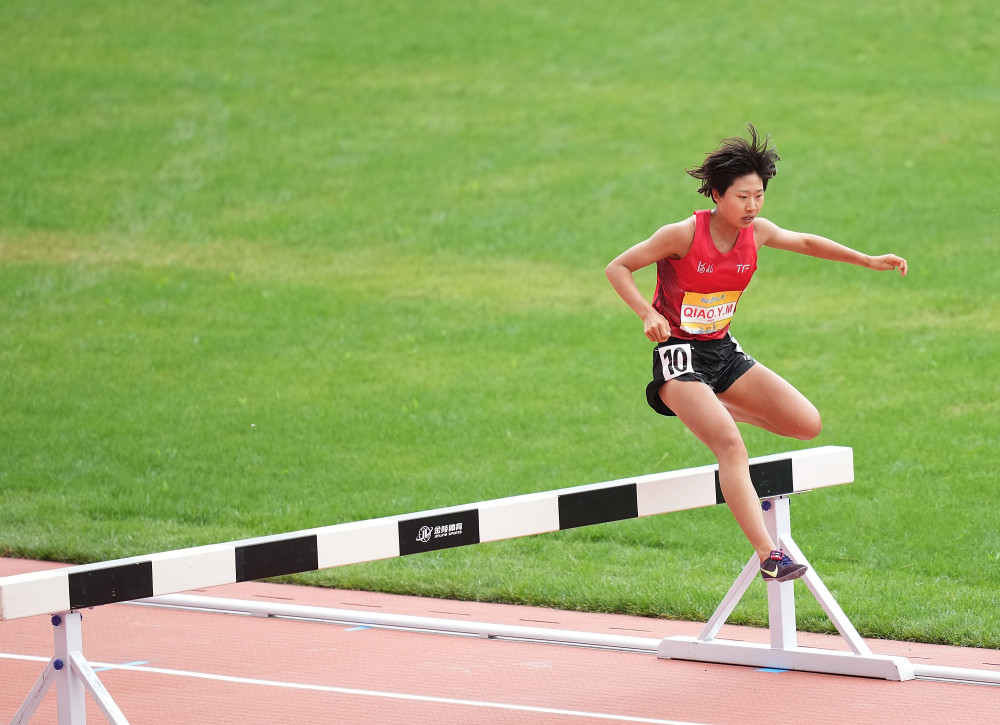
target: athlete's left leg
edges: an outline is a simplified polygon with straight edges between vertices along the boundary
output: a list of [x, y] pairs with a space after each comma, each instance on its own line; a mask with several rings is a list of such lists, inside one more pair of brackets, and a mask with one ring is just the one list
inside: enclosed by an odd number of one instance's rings
[[805, 440], [815, 438], [821, 432], [822, 422], [816, 407], [793, 386], [777, 374], [758, 362], [738, 379], [723, 393], [717, 395], [736, 421], [752, 424], [779, 435]]

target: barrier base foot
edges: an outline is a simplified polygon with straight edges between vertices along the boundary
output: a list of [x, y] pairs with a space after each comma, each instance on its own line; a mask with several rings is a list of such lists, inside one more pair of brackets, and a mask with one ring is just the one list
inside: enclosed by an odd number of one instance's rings
[[876, 655], [859, 655], [848, 652], [799, 647], [777, 650], [763, 644], [720, 640], [702, 641], [692, 637], [671, 637], [661, 641], [657, 656], [664, 659], [674, 659], [779, 669], [865, 677], [897, 681], [914, 680], [914, 669], [909, 660], [903, 657]]
[[[658, 648], [658, 657], [663, 658], [868, 677], [898, 681], [915, 679], [914, 668], [907, 658], [873, 654], [811, 565], [800, 580], [806, 586], [831, 620], [851, 652], [798, 647], [793, 582], [767, 582], [770, 645], [715, 639], [718, 633], [749, 587], [759, 579], [759, 557], [754, 553], [698, 637], [672, 637], [662, 640]], [[766, 498], [762, 503], [764, 522], [772, 539], [797, 562], [809, 566], [807, 559], [791, 537], [789, 503], [786, 496]]]

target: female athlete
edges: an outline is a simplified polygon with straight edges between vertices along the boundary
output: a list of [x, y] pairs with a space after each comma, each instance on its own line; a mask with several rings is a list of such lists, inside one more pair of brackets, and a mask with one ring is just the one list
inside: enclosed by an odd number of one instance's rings
[[[759, 216], [768, 182], [776, 173], [777, 154], [767, 137], [761, 139], [753, 125], [748, 123], [749, 141], [739, 137], [726, 139], [690, 175], [702, 182], [698, 192], [713, 200], [715, 209], [696, 212], [685, 220], [661, 227], [649, 238], [628, 249], [607, 266], [606, 274], [613, 287], [643, 322], [645, 336], [657, 345], [653, 353], [653, 378], [645, 390], [648, 403], [659, 414], [678, 417], [718, 459], [720, 487], [730, 510], [761, 560], [761, 577], [767, 581], [790, 581], [803, 575], [806, 569], [777, 548], [765, 526], [757, 494], [751, 482], [748, 453], [736, 423], [749, 423], [779, 435], [809, 441], [821, 432], [821, 418], [815, 407], [787, 381], [746, 354], [730, 333], [729, 326], [739, 300], [756, 269], [759, 249], [765, 246], [882, 271], [897, 269], [906, 276], [907, 260], [893, 254], [872, 257], [820, 236], [786, 230]], [[656, 263], [658, 284], [651, 304], [635, 285], [634, 271]]]

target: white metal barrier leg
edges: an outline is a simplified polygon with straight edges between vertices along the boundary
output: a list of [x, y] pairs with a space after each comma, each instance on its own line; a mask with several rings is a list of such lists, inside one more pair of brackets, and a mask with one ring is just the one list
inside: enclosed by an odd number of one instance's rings
[[52, 621], [54, 628], [55, 652], [53, 664], [56, 671], [55, 675], [59, 718], [58, 725], [86, 725], [86, 691], [82, 681], [74, 675], [70, 653], [82, 650], [82, 615], [78, 612], [68, 612], [53, 617]]
[[[797, 631], [793, 582], [767, 582], [770, 641], [772, 649], [783, 650], [797, 647]], [[789, 502], [787, 498], [763, 502], [765, 524], [772, 539], [779, 548], [783, 548], [785, 540], [790, 540], [790, 519]]]
[[732, 613], [746, 591], [757, 576], [759, 571], [759, 557], [754, 553], [745, 567], [730, 589], [697, 638], [700, 641], [709, 641], [713, 640]]
[[29, 722], [51, 686], [56, 683], [57, 691], [58, 725], [86, 725], [86, 693], [89, 693], [111, 725], [128, 725], [128, 722], [82, 653], [82, 615], [78, 612], [66, 612], [52, 617], [54, 632], [54, 655], [11, 721], [11, 725], [22, 725]]
[[[914, 667], [907, 658], [878, 655], [872, 653], [812, 567], [802, 578], [853, 652], [801, 647], [797, 645], [794, 593], [794, 582], [767, 582], [770, 641], [770, 645], [716, 639], [717, 634], [757, 575], [759, 560], [754, 554], [698, 637], [672, 637], [662, 640], [658, 649], [658, 657], [676, 659], [870, 677], [891, 680], [909, 680], [914, 678]], [[809, 564], [791, 537], [789, 499], [783, 496], [763, 501], [765, 522], [774, 542], [799, 563]]]
[[29, 722], [38, 706], [55, 680], [55, 670], [51, 659], [45, 669], [36, 682], [11, 721], [11, 725], [20, 725]]

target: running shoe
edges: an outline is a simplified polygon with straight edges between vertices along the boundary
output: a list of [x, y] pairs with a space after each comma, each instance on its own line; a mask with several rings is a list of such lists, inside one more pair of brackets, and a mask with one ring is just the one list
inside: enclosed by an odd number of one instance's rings
[[782, 582], [791, 581], [800, 577], [808, 570], [808, 566], [795, 563], [787, 554], [779, 550], [773, 550], [768, 559], [760, 565], [761, 577], [766, 581], [773, 581]]

